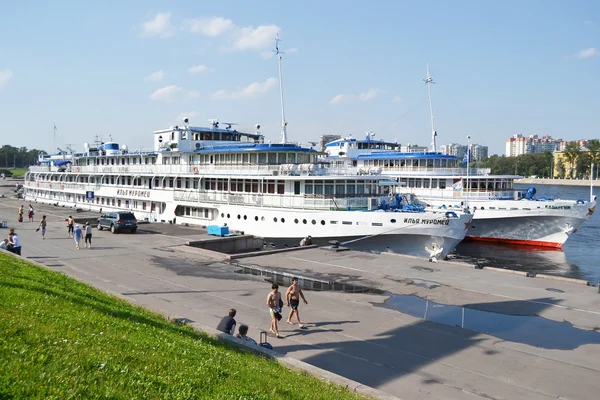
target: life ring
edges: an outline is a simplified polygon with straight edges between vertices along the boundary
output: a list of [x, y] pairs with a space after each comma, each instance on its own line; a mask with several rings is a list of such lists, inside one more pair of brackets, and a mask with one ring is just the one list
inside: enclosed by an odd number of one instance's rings
[[455, 212], [451, 211], [448, 212], [446, 212], [445, 215], [447, 218], [458, 218], [457, 214]]
[[193, 172], [194, 170], [194, 174], [198, 174], [199, 170], [198, 167], [194, 167]]
[[582, 200], [580, 199], [575, 203], [580, 204], [584, 204], [586, 203]]

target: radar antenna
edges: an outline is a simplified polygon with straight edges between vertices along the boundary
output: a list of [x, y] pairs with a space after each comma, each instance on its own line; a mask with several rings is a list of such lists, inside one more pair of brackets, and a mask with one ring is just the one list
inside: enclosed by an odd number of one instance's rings
[[430, 114], [432, 130], [432, 134], [431, 151], [436, 153], [436, 139], [437, 133], [434, 126], [434, 119], [432, 106], [430, 86], [435, 83], [430, 75], [429, 65], [427, 65], [427, 75], [425, 79], [423, 79], [428, 90], [428, 95], [430, 110]]

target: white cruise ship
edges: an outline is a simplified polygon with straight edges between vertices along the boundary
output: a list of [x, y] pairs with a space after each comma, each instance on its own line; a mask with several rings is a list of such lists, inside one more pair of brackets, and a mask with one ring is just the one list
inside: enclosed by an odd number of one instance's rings
[[42, 162], [53, 158], [43, 157], [38, 165], [30, 168], [24, 183], [24, 195], [27, 200], [97, 211], [132, 210], [137, 218], [155, 222], [202, 225], [226, 225], [232, 230], [263, 237], [279, 245], [297, 245], [302, 238], [310, 235], [316, 244], [336, 240], [349, 247], [360, 250], [408, 254], [437, 259], [444, 258], [464, 237], [474, 215], [459, 210], [424, 209], [407, 204], [406, 200], [390, 194], [393, 181], [381, 176], [341, 175], [318, 165], [316, 150], [288, 143], [278, 144], [265, 143], [260, 132], [244, 133], [231, 128], [231, 124], [214, 121], [206, 128], [189, 126], [186, 118], [185, 124], [154, 132], [153, 149], [148, 151], [132, 151], [115, 141], [91, 147], [85, 143], [83, 153], [73, 154], [58, 161]]
[[399, 152], [397, 143], [376, 140], [368, 132], [363, 140], [349, 137], [326, 144], [326, 157], [322, 159], [329, 168], [340, 173], [358, 173], [364, 175], [372, 174], [390, 176], [399, 183], [400, 189], [414, 194], [426, 204], [444, 209], [467, 207], [474, 211], [474, 219], [467, 234], [467, 238], [486, 241], [560, 248], [574, 231], [579, 229], [595, 210], [596, 202], [595, 196], [589, 199], [567, 200], [535, 197], [535, 189], [531, 188], [527, 192], [515, 191], [513, 186], [515, 175], [491, 175], [489, 169], [462, 167], [460, 158], [436, 152]]

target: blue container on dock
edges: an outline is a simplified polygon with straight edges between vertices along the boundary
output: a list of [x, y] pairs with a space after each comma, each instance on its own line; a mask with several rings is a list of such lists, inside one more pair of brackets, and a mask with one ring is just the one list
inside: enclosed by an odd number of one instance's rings
[[228, 236], [229, 234], [229, 230], [227, 226], [208, 225], [207, 232], [210, 235], [220, 236], [221, 237]]

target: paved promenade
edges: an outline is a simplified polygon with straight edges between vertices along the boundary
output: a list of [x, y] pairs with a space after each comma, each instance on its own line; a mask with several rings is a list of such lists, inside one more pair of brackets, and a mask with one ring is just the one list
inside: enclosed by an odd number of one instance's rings
[[[37, 223], [16, 223], [17, 207], [27, 202], [3, 198], [0, 202], [0, 220], [7, 220], [21, 235], [24, 256], [45, 264], [50, 269], [68, 274], [103, 290], [174, 318], [183, 317], [205, 326], [215, 326], [231, 306], [238, 310], [236, 321], [250, 325], [250, 337], [258, 338], [259, 330], [269, 330], [269, 315], [264, 302], [271, 285], [263, 277], [238, 273], [241, 266], [271, 268], [302, 276], [378, 287], [386, 294], [363, 294], [305, 291], [309, 304], [300, 306], [301, 316], [308, 326], [306, 330], [280, 323], [283, 339], [270, 338], [275, 350], [405, 399], [597, 399], [600, 392], [600, 334], [592, 329], [600, 330], [600, 295], [594, 287], [475, 269], [450, 263], [429, 263], [418, 259], [351, 252], [336, 253], [314, 249], [237, 260], [233, 263], [212, 259], [185, 245], [187, 241], [205, 237], [204, 233], [193, 228], [165, 225], [141, 225], [137, 234], [117, 234], [93, 229], [93, 248], [76, 250], [73, 240], [67, 237], [65, 218], [70, 214], [68, 209], [36, 205], [36, 222], [44, 212], [48, 216], [49, 226], [46, 241], [35, 230]], [[389, 294], [403, 295], [416, 294], [431, 301], [422, 311], [420, 303], [411, 297], [394, 297], [407, 311], [403, 313], [396, 310]], [[453, 318], [455, 309], [441, 304], [465, 306], [462, 322]], [[499, 327], [489, 328], [490, 335], [479, 333], [497, 321]], [[501, 325], [505, 318], [513, 318], [510, 324]], [[8, 229], [0, 229], [0, 236], [8, 235]]]

